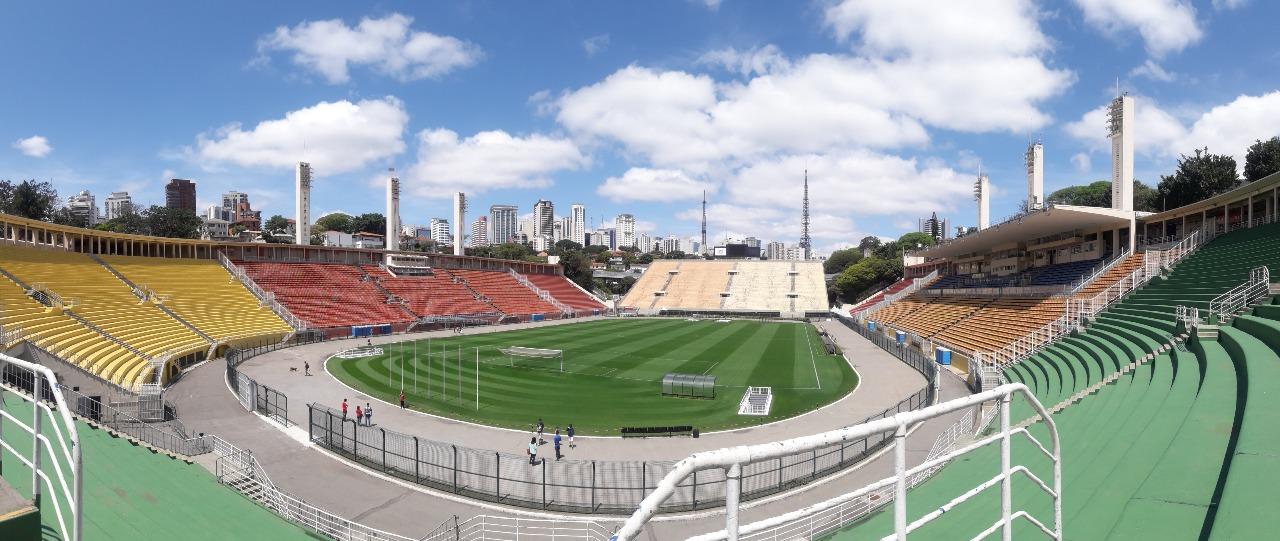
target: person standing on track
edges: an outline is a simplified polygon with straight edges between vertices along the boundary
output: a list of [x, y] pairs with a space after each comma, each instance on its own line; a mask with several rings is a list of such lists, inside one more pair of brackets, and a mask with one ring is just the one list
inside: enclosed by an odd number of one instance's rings
[[575, 430], [572, 424], [567, 425], [567, 434], [570, 448], [575, 448], [576, 446], [574, 439]]
[[345, 421], [347, 417], [348, 411], [348, 407], [347, 400], [348, 399], [344, 398], [341, 405], [342, 417], [343, 421]]
[[559, 428], [556, 428], [553, 438], [553, 443], [556, 460], [559, 461], [563, 456], [561, 452], [561, 446], [562, 440]]
[[543, 437], [545, 426], [543, 420], [539, 417], [536, 427], [536, 438], [538, 445], [545, 441]]
[[367, 402], [365, 409], [365, 422], [366, 426], [372, 426], [372, 408], [371, 403]]
[[403, 390], [401, 390], [399, 396], [399, 400], [400, 406], [403, 410], [405, 407], [405, 394]]
[[357, 425], [361, 425], [363, 422], [363, 411], [361, 407], [357, 404], [355, 411], [355, 418]]
[[527, 452], [530, 458], [530, 465], [537, 465], [537, 457], [536, 459], [538, 445], [537, 438], [531, 438], [528, 448]]

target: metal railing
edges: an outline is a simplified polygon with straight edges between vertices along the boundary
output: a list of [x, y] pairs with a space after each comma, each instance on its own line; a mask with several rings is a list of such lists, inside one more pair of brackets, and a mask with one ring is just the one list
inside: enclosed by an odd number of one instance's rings
[[905, 297], [917, 291], [934, 280], [938, 277], [938, 271], [935, 269], [925, 276], [913, 279], [912, 283], [902, 290], [891, 294], [886, 294], [883, 299], [873, 305], [853, 313], [851, 313], [851, 317], [857, 319], [869, 314], [886, 306], [890, 303]]
[[423, 541], [608, 541], [614, 530], [592, 521], [563, 519], [538, 519], [484, 515], [479, 515], [462, 521], [456, 516], [444, 522], [431, 533], [421, 539]]
[[1203, 321], [1198, 307], [1189, 307], [1182, 305], [1176, 305], [1175, 321], [1182, 323], [1185, 330], [1189, 331], [1195, 327], [1201, 325]]
[[1229, 321], [1232, 317], [1264, 299], [1270, 295], [1270, 274], [1268, 266], [1261, 266], [1251, 270], [1247, 281], [1210, 301], [1209, 308], [1209, 314], [1210, 320], [1220, 323]]
[[188, 437], [166, 429], [161, 425], [145, 422], [117, 407], [60, 385], [60, 390], [74, 402], [74, 413], [79, 417], [124, 435], [129, 438], [160, 450], [190, 457], [210, 452], [209, 441], [200, 437]]
[[1091, 272], [1072, 282], [1067, 288], [1067, 294], [1075, 294], [1088, 285], [1108, 272], [1131, 254], [1130, 249], [1126, 248], [1110, 260], [1094, 268]]
[[550, 292], [542, 289], [530, 281], [523, 275], [514, 270], [514, 268], [507, 268], [509, 274], [521, 285], [537, 295], [540, 299], [545, 301], [552, 305], [563, 314], [567, 315], [571, 315], [576, 312], [571, 308], [557, 300]]
[[276, 299], [275, 294], [264, 290], [240, 267], [234, 264], [222, 251], [217, 252], [219, 262], [254, 295], [258, 298], [260, 302], [267, 306], [295, 330], [299, 331], [306, 330], [308, 326], [305, 321], [295, 316], [282, 304]]
[[[1000, 486], [1001, 516], [994, 524], [974, 537], [981, 538], [1000, 529], [1005, 540], [1010, 539], [1014, 522], [1020, 519], [1028, 521], [1053, 539], [1062, 540], [1062, 489], [1060, 440], [1054, 420], [1024, 384], [1014, 383], [912, 412], [905, 412], [886, 419], [839, 430], [772, 443], [737, 447], [697, 453], [679, 462], [621, 527], [615, 538], [624, 541], [636, 539], [644, 526], [656, 513], [660, 505], [674, 494], [682, 481], [697, 472], [724, 471], [729, 484], [724, 530], [696, 538], [700, 541], [721, 540], [738, 541], [740, 536], [799, 518], [793, 512], [739, 527], [738, 514], [741, 473], [744, 467], [782, 455], [819, 447], [836, 441], [889, 431], [894, 433], [894, 475], [846, 495], [819, 505], [837, 505], [839, 501], [861, 497], [882, 488], [893, 487], [894, 529], [897, 539], [904, 540], [910, 532], [934, 520], [989, 488]], [[909, 523], [907, 519], [907, 488], [911, 477], [993, 443], [1000, 444], [1000, 470], [997, 475]], [[953, 412], [967, 409], [992, 400], [1000, 400], [1000, 427], [997, 433], [909, 468], [906, 463], [907, 429], [913, 424]], [[1024, 510], [1013, 512], [1012, 487], [1014, 474], [1022, 475], [1053, 500], [1054, 515], [1051, 529]], [[1016, 435], [1023, 435], [1052, 462], [1052, 486], [1048, 485], [1026, 466], [1011, 464], [1012, 438]], [[1014, 394], [1022, 394], [1046, 425], [1051, 442], [1051, 450], [1046, 448], [1025, 428], [1015, 428], [1010, 423], [1009, 405]]]
[[[51, 506], [61, 538], [71, 541], [80, 541], [83, 533], [83, 477], [82, 450], [76, 426], [71, 416], [70, 410], [53, 372], [49, 368], [0, 353], [0, 456], [6, 452], [32, 471], [31, 483], [32, 499], [37, 507], [45, 509]], [[2, 436], [6, 424], [30, 435], [32, 447], [20, 450]], [[31, 420], [29, 425], [17, 416], [25, 412], [12, 411], [4, 399], [6, 390], [31, 405]], [[58, 414], [54, 413], [46, 402], [53, 402]], [[52, 469], [43, 460], [47, 456]], [[48, 429], [44, 426], [48, 418]]]

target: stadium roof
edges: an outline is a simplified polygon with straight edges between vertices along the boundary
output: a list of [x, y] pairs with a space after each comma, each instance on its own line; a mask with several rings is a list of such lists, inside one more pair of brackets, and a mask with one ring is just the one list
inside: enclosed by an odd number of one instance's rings
[[1270, 192], [1280, 184], [1280, 171], [1249, 183], [1244, 184], [1232, 190], [1205, 199], [1197, 202], [1143, 217], [1143, 222], [1152, 223], [1198, 213], [1216, 208], [1231, 203], [1246, 199], [1250, 196], [1270, 197], [1274, 196]]
[[948, 258], [974, 253], [983, 253], [1000, 246], [1078, 229], [1095, 229], [1128, 226], [1135, 217], [1135, 212], [1102, 208], [1053, 204], [1048, 208], [1017, 216], [976, 233], [954, 239], [949, 242], [910, 254], [930, 258]]

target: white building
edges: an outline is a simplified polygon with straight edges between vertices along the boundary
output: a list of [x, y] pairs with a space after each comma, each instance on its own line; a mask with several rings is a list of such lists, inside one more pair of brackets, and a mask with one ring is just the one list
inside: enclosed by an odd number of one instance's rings
[[112, 192], [104, 202], [105, 219], [110, 220], [127, 214], [133, 210], [133, 204], [130, 195], [126, 192]]
[[534, 210], [532, 228], [528, 233], [531, 237], [540, 236], [548, 236], [553, 234], [554, 222], [554, 207], [553, 203], [547, 200], [539, 200], [534, 205]]
[[783, 253], [786, 247], [784, 243], [775, 241], [771, 241], [766, 244], [763, 251], [763, 254], [766, 259], [773, 260], [778, 260], [783, 259]]
[[682, 243], [680, 237], [670, 236], [662, 239], [662, 244], [661, 251], [664, 253], [669, 253], [675, 251], [682, 251]]
[[204, 218], [202, 221], [201, 234], [201, 238], [205, 240], [224, 240], [231, 237], [230, 228], [231, 223], [229, 221], [216, 218]]
[[430, 223], [431, 239], [439, 245], [443, 246], [448, 245], [451, 241], [451, 235], [449, 221], [444, 218], [432, 218]]
[[653, 245], [650, 235], [646, 233], [639, 233], [637, 236], [637, 248], [642, 252], [648, 252], [652, 251]]
[[510, 205], [492, 205], [490, 208], [490, 220], [491, 233], [488, 237], [493, 244], [500, 244], [511, 242], [515, 236], [518, 230], [518, 210], [516, 206]]
[[88, 227], [94, 227], [98, 222], [98, 214], [95, 197], [89, 191], [85, 190], [76, 195], [72, 196], [68, 199], [68, 209], [71, 214], [81, 220]]
[[617, 238], [616, 244], [616, 248], [629, 247], [636, 247], [635, 228], [636, 219], [633, 214], [619, 214], [615, 219], [615, 226]]
[[477, 247], [489, 246], [488, 233], [488, 217], [481, 215], [472, 223], [471, 230], [470, 246]]
[[568, 233], [569, 239], [581, 245], [586, 245], [586, 224], [585, 205], [578, 203], [571, 205], [571, 214], [569, 218], [571, 226]]
[[530, 241], [532, 248], [538, 252], [549, 250], [552, 246], [551, 237], [545, 235], [532, 237]]
[[571, 228], [570, 220], [567, 216], [557, 219], [554, 225], [553, 242], [557, 243], [562, 240], [569, 240]]

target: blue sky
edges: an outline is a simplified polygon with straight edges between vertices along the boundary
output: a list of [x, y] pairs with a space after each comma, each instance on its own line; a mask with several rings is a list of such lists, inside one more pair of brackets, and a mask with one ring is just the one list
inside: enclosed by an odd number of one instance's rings
[[793, 243], [798, 238], [801, 171], [810, 169], [815, 245], [823, 252], [869, 235], [896, 236], [933, 210], [961, 225], [975, 221], [970, 185], [979, 163], [997, 188], [992, 214], [1012, 214], [1026, 191], [1021, 155], [1030, 136], [1046, 145], [1046, 190], [1109, 177], [1100, 110], [1118, 84], [1137, 97], [1137, 178], [1152, 184], [1173, 168], [1178, 154], [1202, 146], [1242, 158], [1248, 142], [1280, 133], [1280, 51], [1269, 36], [1280, 7], [1260, 0], [1116, 0], [927, 2], [675, 0], [662, 2], [338, 2], [100, 3], [24, 2], [0, 5], [0, 59], [7, 81], [0, 95], [0, 178], [51, 178], [63, 196], [87, 188], [102, 198], [123, 188], [145, 203], [161, 202], [163, 182], [172, 176], [196, 179], [202, 206], [231, 189], [246, 191], [266, 214], [292, 212], [292, 162], [306, 158], [318, 169], [312, 212], [384, 210], [379, 178], [393, 165], [407, 184], [401, 219], [415, 225], [448, 214], [448, 194], [459, 189], [471, 195], [473, 213], [495, 203], [516, 204], [526, 213], [538, 198], [552, 199], [560, 210], [581, 201], [595, 220], [629, 211], [654, 235], [695, 234], [700, 191], [711, 193], [711, 237], [750, 235]]

